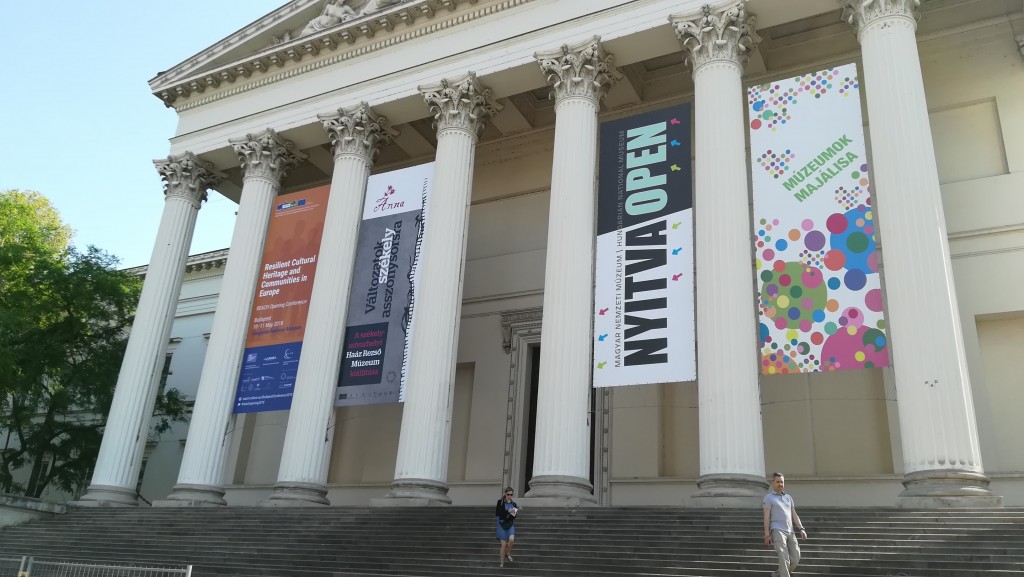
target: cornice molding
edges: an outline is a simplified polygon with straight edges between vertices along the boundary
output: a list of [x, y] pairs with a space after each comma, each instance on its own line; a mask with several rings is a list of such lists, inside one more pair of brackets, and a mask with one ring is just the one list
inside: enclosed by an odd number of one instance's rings
[[193, 73], [196, 69], [228, 52], [263, 31], [290, 18], [295, 14], [319, 3], [324, 0], [292, 0], [283, 6], [230, 35], [199, 53], [178, 64], [167, 71], [159, 73], [156, 77], [149, 81], [151, 89], [155, 94], [172, 86], [179, 80], [190, 77], [199, 78], [200, 76]]
[[223, 268], [226, 264], [230, 250], [226, 248], [218, 250], [199, 254], [188, 257], [186, 264], [186, 271], [189, 272], [219, 268]]
[[[269, 47], [255, 54], [192, 76], [160, 76], [149, 83], [154, 95], [179, 112], [191, 109], [375, 52], [396, 45], [458, 26], [529, 3], [535, 0], [507, 0], [457, 14], [460, 4], [475, 5], [478, 0], [413, 0], [376, 13], [349, 20], [329, 29]], [[421, 18], [432, 19], [444, 12], [452, 13], [451, 17], [420, 28], [398, 33], [394, 27], [401, 22], [410, 27]], [[273, 20], [269, 17], [230, 38], [246, 33], [248, 37], [284, 18], [280, 17]], [[205, 58], [196, 57], [189, 61], [198, 66], [229, 50], [221, 47], [224, 42], [214, 46], [218, 52]], [[342, 51], [343, 46], [354, 45], [359, 38], [370, 40], [377, 36], [380, 40]], [[287, 11], [288, 16], [315, 3], [311, 0], [302, 0], [296, 9]], [[230, 44], [230, 48], [236, 47], [240, 40]], [[220, 87], [225, 83], [233, 85], [227, 88]], [[253, 79], [247, 83], [238, 83], [246, 79]]]
[[[183, 280], [192, 281], [219, 277], [223, 276], [227, 258], [217, 261], [203, 263], [187, 266]], [[214, 295], [212, 304], [214, 309], [216, 306], [217, 295]]]
[[527, 331], [525, 332], [535, 331], [539, 333], [543, 316], [543, 311], [542, 307], [532, 307], [530, 308], [501, 312], [500, 317], [502, 336], [502, 347], [506, 354], [510, 354], [512, 350], [513, 340], [513, 333]]
[[[187, 259], [185, 273], [191, 273], [203, 270], [222, 269], [226, 264], [229, 253], [229, 249], [223, 249], [191, 255]], [[144, 278], [148, 270], [148, 264], [123, 269], [125, 272], [139, 276]]]

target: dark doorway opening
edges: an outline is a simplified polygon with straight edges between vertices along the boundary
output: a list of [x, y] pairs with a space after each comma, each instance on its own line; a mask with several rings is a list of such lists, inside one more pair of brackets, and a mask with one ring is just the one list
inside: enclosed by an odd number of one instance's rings
[[529, 357], [530, 361], [526, 403], [527, 411], [527, 429], [524, 465], [524, 487], [522, 495], [529, 491], [529, 483], [533, 476], [534, 452], [536, 425], [537, 403], [541, 348], [539, 344], [529, 345]]
[[[522, 478], [522, 496], [530, 490], [530, 481], [533, 477], [534, 451], [536, 432], [537, 403], [541, 352], [541, 344], [529, 345], [529, 379], [526, 392], [528, 398], [524, 400], [527, 408], [527, 430]], [[590, 404], [587, 415], [587, 423], [590, 429], [589, 458], [590, 463], [588, 481], [594, 487], [595, 477], [595, 461], [599, 431], [595, 419], [596, 415], [597, 389], [590, 388]]]
[[589, 450], [590, 456], [589, 461], [590, 465], [589, 470], [589, 481], [595, 495], [597, 490], [595, 485], [596, 453], [598, 435], [601, 434], [596, 423], [597, 394], [597, 390], [591, 385], [590, 392], [590, 404], [587, 419], [588, 425], [590, 429], [590, 445]]

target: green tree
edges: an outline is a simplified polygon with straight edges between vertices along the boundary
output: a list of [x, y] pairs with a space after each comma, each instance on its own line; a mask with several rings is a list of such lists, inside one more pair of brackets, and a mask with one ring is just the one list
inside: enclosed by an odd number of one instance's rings
[[[141, 289], [141, 280], [135, 275], [117, 269], [117, 258], [91, 246], [83, 252], [70, 245], [71, 232], [46, 198], [36, 192], [4, 191], [0, 193], [0, 431], [3, 435], [0, 456], [0, 491], [38, 497], [48, 485], [76, 494], [83, 486], [96, 459], [135, 308]], [[156, 405], [156, 431], [163, 432], [175, 421], [185, 420], [185, 398], [175, 389], [160, 392]], [[15, 470], [30, 468], [27, 482], [15, 482]]]

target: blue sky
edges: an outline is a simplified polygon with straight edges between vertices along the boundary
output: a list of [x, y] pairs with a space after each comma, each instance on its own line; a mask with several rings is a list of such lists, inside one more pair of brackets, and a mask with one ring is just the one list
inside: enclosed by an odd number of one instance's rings
[[[4, 74], [6, 82], [0, 102], [0, 191], [14, 188], [41, 192], [59, 211], [63, 220], [76, 231], [73, 241], [79, 247], [94, 245], [121, 258], [121, 266], [137, 266], [149, 262], [163, 205], [163, 186], [151, 160], [168, 156], [177, 115], [149, 91], [148, 80], [287, 2], [284, 0], [177, 0], [167, 3], [120, 0], [76, 1], [64, 0], [4, 3], [5, 27], [0, 46], [6, 56]], [[237, 205], [213, 192], [200, 212], [190, 254], [228, 247]]]

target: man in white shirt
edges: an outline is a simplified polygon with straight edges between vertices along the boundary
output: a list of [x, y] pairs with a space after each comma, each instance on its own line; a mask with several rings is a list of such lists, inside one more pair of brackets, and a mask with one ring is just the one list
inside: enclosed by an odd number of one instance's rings
[[796, 568], [800, 560], [800, 551], [797, 536], [807, 540], [807, 534], [796, 511], [793, 498], [784, 492], [785, 480], [782, 473], [776, 472], [772, 474], [772, 490], [764, 497], [763, 505], [764, 543], [773, 546], [778, 555], [779, 569], [772, 573], [772, 577], [789, 577]]

